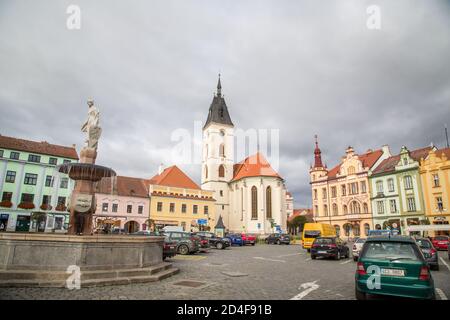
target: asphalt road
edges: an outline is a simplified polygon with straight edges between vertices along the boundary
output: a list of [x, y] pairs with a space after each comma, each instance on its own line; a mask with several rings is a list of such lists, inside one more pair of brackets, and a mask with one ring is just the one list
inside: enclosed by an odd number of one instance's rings
[[[356, 264], [352, 259], [332, 260], [311, 260], [310, 256], [299, 245], [257, 245], [244, 247], [234, 247], [223, 250], [211, 249], [209, 253], [175, 257], [167, 260], [180, 269], [180, 273], [161, 282], [138, 284], [83, 288], [79, 290], [72, 290], [56, 288], [0, 288], [0, 299], [191, 299], [229, 299], [233, 300], [252, 299], [291, 299], [306, 300], [310, 299], [327, 300], [354, 300], [354, 275]], [[450, 295], [450, 264], [446, 252], [440, 251], [441, 265], [440, 271], [432, 271], [437, 291], [437, 299], [447, 299]]]

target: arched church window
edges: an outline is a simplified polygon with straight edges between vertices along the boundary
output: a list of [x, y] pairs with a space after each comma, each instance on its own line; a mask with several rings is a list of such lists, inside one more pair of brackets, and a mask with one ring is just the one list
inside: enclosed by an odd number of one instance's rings
[[268, 219], [271, 219], [272, 217], [272, 201], [271, 192], [271, 188], [269, 185], [266, 189], [266, 215]]
[[225, 157], [225, 147], [223, 143], [222, 143], [219, 148], [219, 153], [220, 157]]
[[251, 197], [252, 215], [252, 219], [255, 220], [258, 218], [257, 205], [257, 190], [256, 186], [253, 186], [251, 189]]
[[208, 178], [208, 168], [209, 167], [205, 166], [205, 178]]
[[219, 172], [219, 177], [223, 178], [225, 175], [225, 169], [223, 165], [221, 165], [219, 166], [219, 170], [218, 174]]

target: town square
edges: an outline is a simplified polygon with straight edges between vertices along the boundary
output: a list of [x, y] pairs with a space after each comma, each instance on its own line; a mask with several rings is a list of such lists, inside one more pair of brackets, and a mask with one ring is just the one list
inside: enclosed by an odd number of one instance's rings
[[[257, 2], [154, 1], [106, 6], [104, 0], [59, 2], [48, 0], [30, 6], [40, 14], [32, 17], [24, 4], [7, 1], [0, 4], [0, 289], [0, 300], [267, 300], [382, 300], [391, 303], [399, 299], [448, 300], [450, 293], [450, 149], [447, 125], [450, 121], [449, 8], [445, 1], [429, 1], [403, 15], [410, 2], [338, 2], [328, 5], [307, 1]], [[270, 315], [271, 304], [237, 306], [229, 303], [221, 314]], [[218, 309], [185, 303], [177, 314], [211, 317]]]

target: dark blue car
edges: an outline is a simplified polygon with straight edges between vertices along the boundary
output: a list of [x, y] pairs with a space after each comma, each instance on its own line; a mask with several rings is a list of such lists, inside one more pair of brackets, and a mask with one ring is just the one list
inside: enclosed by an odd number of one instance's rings
[[242, 241], [242, 236], [239, 234], [229, 234], [225, 237], [231, 240], [231, 245], [236, 245], [243, 246], [244, 244], [243, 239]]

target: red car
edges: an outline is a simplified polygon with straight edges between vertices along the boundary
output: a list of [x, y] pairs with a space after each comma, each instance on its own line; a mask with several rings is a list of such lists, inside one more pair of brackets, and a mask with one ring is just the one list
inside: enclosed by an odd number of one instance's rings
[[447, 236], [437, 236], [433, 238], [432, 239], [432, 243], [434, 247], [438, 250], [447, 250], [449, 245], [449, 237]]
[[243, 233], [241, 235], [244, 245], [250, 244], [254, 246], [256, 243], [256, 236]]

